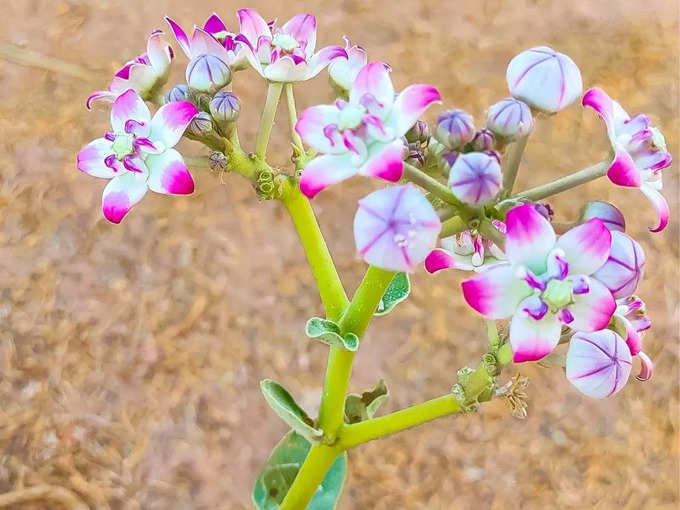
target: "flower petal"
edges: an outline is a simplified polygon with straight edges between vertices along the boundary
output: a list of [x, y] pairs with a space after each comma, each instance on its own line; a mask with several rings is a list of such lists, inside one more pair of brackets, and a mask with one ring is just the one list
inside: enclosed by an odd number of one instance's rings
[[473, 270], [474, 266], [470, 263], [466, 264], [458, 260], [454, 255], [443, 249], [435, 249], [429, 254], [425, 260], [425, 268], [428, 273], [434, 273], [441, 270], [452, 268], [466, 270]]
[[77, 156], [77, 166], [79, 170], [94, 177], [107, 178], [112, 178], [119, 174], [118, 172], [106, 165], [104, 161], [107, 156], [113, 154], [112, 146], [112, 142], [104, 138], [98, 138], [87, 145], [80, 150]]
[[584, 95], [582, 101], [583, 106], [591, 107], [598, 113], [605, 123], [610, 141], [614, 144], [616, 140], [616, 130], [619, 125], [630, 119], [629, 115], [624, 111], [618, 103], [611, 99], [609, 95], [600, 88], [595, 87], [588, 90]]
[[344, 145], [341, 137], [337, 131], [333, 126], [337, 126], [339, 119], [339, 112], [336, 106], [330, 105], [319, 105], [305, 109], [300, 115], [295, 127], [296, 131], [309, 146], [318, 151], [324, 153], [342, 153], [347, 151]]
[[358, 170], [350, 163], [350, 155], [346, 153], [340, 155], [330, 154], [317, 157], [310, 161], [303, 171], [300, 181], [300, 189], [305, 196], [312, 198], [322, 190], [331, 185], [342, 181], [356, 174]]
[[146, 184], [148, 173], [143, 173], [126, 172], [123, 174], [115, 177], [108, 183], [103, 192], [102, 201], [102, 210], [105, 217], [111, 222], [116, 224], [120, 223], [129, 210], [142, 199], [148, 189]]
[[173, 149], [169, 149], [158, 155], [150, 155], [145, 159], [149, 170], [148, 188], [157, 193], [179, 195], [184, 195], [193, 193], [194, 189], [194, 181], [180, 153]]
[[645, 253], [641, 246], [633, 239], [624, 233], [620, 232], [613, 232], [610, 253], [606, 263], [592, 275], [610, 289], [615, 299], [620, 299], [632, 296], [643, 276], [645, 261]]
[[171, 47], [162, 40], [163, 31], [157, 30], [150, 35], [147, 42], [147, 55], [151, 65], [157, 77], [163, 76], [168, 72], [173, 56]]
[[509, 261], [515, 265], [525, 265], [536, 274], [545, 273], [547, 257], [554, 246], [556, 237], [552, 225], [530, 204], [525, 204], [511, 209], [507, 214], [505, 222], [507, 227], [506, 238], [506, 253]]
[[574, 320], [567, 325], [575, 331], [597, 331], [607, 327], [616, 309], [616, 302], [611, 293], [604, 284], [594, 278], [588, 278], [589, 291], [586, 293], [573, 295], [573, 303], [568, 308], [573, 316]]
[[347, 59], [347, 53], [345, 49], [339, 46], [327, 46], [320, 50], [309, 59], [309, 71], [307, 77], [304, 79], [311, 79], [317, 75], [327, 66], [336, 59]]
[[389, 120], [386, 122], [395, 130], [395, 136], [402, 136], [409, 130], [428, 107], [434, 103], [441, 101], [441, 96], [438, 90], [433, 86], [422, 84], [415, 84], [407, 87], [397, 96]]
[[609, 256], [612, 242], [612, 233], [600, 219], [593, 218], [561, 235], [557, 241], [557, 246], [563, 249], [565, 253], [564, 259], [569, 263], [569, 274], [581, 274], [590, 275], [603, 266]]
[[508, 263], [501, 263], [482, 271], [474, 277], [462, 282], [463, 295], [467, 303], [474, 309], [487, 318], [502, 319], [509, 317], [515, 313], [521, 301], [532, 293], [525, 281], [516, 278], [512, 266]]
[[190, 45], [191, 49], [191, 58], [205, 54], [210, 54], [216, 56], [225, 62], [229, 62], [229, 56], [223, 45], [213, 36], [199, 27], [194, 27]]
[[93, 102], [103, 100], [109, 102], [113, 102], [118, 95], [117, 93], [107, 90], [105, 91], [99, 91], [95, 92], [88, 97], [86, 101], [86, 106], [88, 110], [91, 110]]
[[615, 157], [607, 171], [607, 175], [611, 182], [620, 186], [629, 187], [640, 187], [642, 182], [641, 175], [629, 153], [620, 148], [616, 150]]
[[172, 148], [178, 143], [187, 127], [195, 116], [199, 113], [196, 107], [191, 103], [187, 101], [175, 101], [167, 104], [161, 107], [156, 113], [151, 121], [151, 131], [149, 137], [152, 141], [160, 141], [168, 148]]
[[403, 143], [400, 138], [388, 144], [376, 142], [368, 147], [367, 160], [359, 170], [359, 174], [379, 178], [392, 182], [397, 182], [401, 178], [403, 171]]
[[149, 109], [136, 91], [131, 88], [118, 97], [113, 103], [111, 113], [111, 124], [115, 133], [125, 133], [125, 125], [128, 120], [134, 120], [143, 125], [148, 126], [151, 116]]
[[206, 21], [203, 27], [205, 31], [214, 36], [221, 33], [228, 31], [226, 26], [219, 16], [215, 13], [212, 13]]
[[290, 55], [284, 55], [271, 64], [267, 65], [264, 69], [263, 74], [268, 81], [289, 83], [292, 82], [305, 81], [310, 74], [309, 65], [305, 62], [296, 63]]
[[177, 41], [181, 48], [188, 58], [192, 58], [190, 45], [188, 37], [181, 27], [172, 19], [166, 16], [165, 19], [169, 25]]
[[272, 36], [271, 31], [266, 21], [262, 18], [260, 14], [251, 9], [240, 9], [238, 13], [240, 24], [240, 33], [246, 37], [254, 48], [257, 44], [259, 38], [263, 36], [271, 39]]
[[655, 188], [646, 184], [643, 184], [640, 189], [652, 203], [656, 210], [659, 218], [659, 222], [657, 227], [648, 229], [652, 232], [660, 232], [667, 226], [670, 212], [668, 204], [664, 196]]
[[294, 17], [283, 25], [281, 29], [282, 32], [291, 36], [303, 46], [303, 49], [307, 55], [311, 55], [314, 51], [316, 43], [316, 37], [317, 33], [315, 16], [308, 14], [299, 14]]
[[366, 94], [372, 95], [376, 100], [384, 105], [392, 105], [394, 101], [394, 88], [389, 73], [389, 68], [384, 62], [373, 62], [368, 64], [360, 70], [354, 82], [350, 91], [350, 102], [354, 104], [360, 104], [362, 97]]
[[559, 342], [561, 331], [561, 324], [553, 313], [547, 313], [538, 321], [525, 312], [520, 311], [513, 316], [510, 326], [510, 341], [513, 353], [513, 361], [517, 363], [527, 361], [537, 361], [549, 354]]

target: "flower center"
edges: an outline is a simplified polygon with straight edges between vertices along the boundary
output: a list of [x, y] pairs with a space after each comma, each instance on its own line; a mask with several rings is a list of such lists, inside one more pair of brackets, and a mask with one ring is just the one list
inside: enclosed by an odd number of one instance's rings
[[134, 151], [134, 147], [133, 143], [134, 139], [134, 135], [125, 133], [127, 134], [118, 134], [116, 135], [112, 145], [112, 149], [117, 159], [122, 160], [125, 156], [130, 154]]
[[572, 296], [573, 286], [571, 282], [567, 280], [552, 279], [548, 281], [546, 288], [542, 293], [541, 298], [545, 303], [549, 305], [552, 310], [559, 310], [570, 304], [572, 300]]
[[366, 110], [360, 106], [348, 104], [346, 107], [341, 110], [338, 123], [338, 129], [342, 131], [346, 129], [355, 129], [360, 125]]
[[282, 33], [278, 33], [273, 36], [272, 44], [280, 48], [286, 52], [291, 52], [300, 46], [297, 40], [293, 37], [287, 34]]

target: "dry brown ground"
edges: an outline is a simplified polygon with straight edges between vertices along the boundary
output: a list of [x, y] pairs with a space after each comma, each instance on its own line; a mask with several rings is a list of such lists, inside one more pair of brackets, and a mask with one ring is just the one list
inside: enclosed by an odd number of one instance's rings
[[[303, 321], [322, 312], [312, 281], [289, 221], [275, 203], [256, 204], [249, 186], [229, 176], [223, 186], [213, 175], [197, 172], [198, 194], [189, 198], [146, 197], [121, 227], [110, 226], [98, 212], [102, 182], [78, 173], [74, 165], [77, 148], [107, 129], [106, 112], [86, 113], [83, 98], [106, 81], [82, 82], [66, 76], [1, 62], [0, 79], [0, 493], [46, 483], [70, 489], [93, 509], [248, 509], [250, 487], [265, 456], [286, 429], [260, 397], [257, 381], [268, 376], [283, 382], [312, 412], [317, 406], [326, 349], [303, 338]], [[648, 253], [648, 274], [640, 289], [655, 324], [645, 343], [658, 368], [652, 383], [630, 383], [620, 395], [603, 402], [587, 400], [570, 387], [560, 370], [528, 365], [512, 368], [531, 378], [529, 418], [523, 422], [512, 418], [501, 403], [487, 404], [480, 414], [443, 420], [352, 451], [350, 479], [341, 509], [676, 509], [678, 504], [678, 368], [676, 312], [678, 283], [677, 164], [664, 174], [674, 219], [665, 234], [647, 235], [655, 215], [639, 193], [618, 189], [603, 181], [563, 195], [553, 201], [559, 220], [571, 220], [586, 197], [604, 197], [620, 205]], [[505, 96], [504, 69], [509, 58], [521, 49], [545, 42], [571, 55], [580, 64], [586, 85], [603, 85], [633, 112], [650, 112], [678, 157], [677, 9], [671, 0], [550, 1], [546, 0], [431, 1], [251, 1], [268, 16], [284, 18], [304, 9], [319, 15], [321, 44], [335, 42], [344, 32], [370, 49], [370, 57], [390, 61], [398, 87], [417, 80], [439, 85], [449, 106], [466, 107], [480, 119], [487, 105]], [[351, 388], [362, 389], [384, 376], [394, 394], [387, 407], [392, 410], [443, 393], [454, 380], [456, 367], [475, 361], [483, 349], [480, 320], [463, 305], [454, 273], [433, 277], [418, 273], [412, 298], [390, 317], [377, 320], [359, 354]], [[186, 25], [201, 21], [215, 8], [228, 20], [240, 3], [200, 0], [184, 1], [2, 0], [0, 39], [107, 72], [142, 48], [145, 36], [167, 12]], [[593, 113], [574, 107], [549, 122], [541, 122], [529, 146], [520, 185], [536, 184], [594, 162], [606, 153], [604, 131]], [[358, 179], [323, 194], [314, 204], [349, 289], [356, 285], [364, 266], [354, 258], [351, 230], [352, 204], [374, 184]], [[235, 87], [246, 105], [242, 139], [252, 135], [264, 91], [261, 83], [249, 78]], [[326, 88], [306, 85], [299, 99], [302, 106], [330, 98]], [[44, 499], [14, 507], [34, 510], [58, 507]], [[284, 123], [273, 146], [286, 161]]]

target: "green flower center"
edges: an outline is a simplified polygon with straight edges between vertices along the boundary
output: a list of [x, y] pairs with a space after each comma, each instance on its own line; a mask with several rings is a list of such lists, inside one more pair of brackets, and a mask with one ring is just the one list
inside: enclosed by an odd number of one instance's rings
[[360, 125], [364, 115], [365, 111], [363, 107], [351, 105], [347, 105], [340, 112], [338, 128], [341, 131], [345, 129], [354, 129]]
[[122, 160], [124, 156], [132, 153], [134, 149], [133, 142], [134, 136], [130, 134], [117, 134], [112, 145], [112, 149], [118, 160]]
[[278, 33], [273, 36], [272, 43], [273, 45], [278, 47], [287, 52], [291, 52], [296, 48], [300, 46], [297, 40], [288, 34]]
[[559, 310], [569, 305], [572, 301], [572, 296], [573, 286], [571, 282], [564, 280], [551, 279], [542, 294], [541, 299], [553, 310]]

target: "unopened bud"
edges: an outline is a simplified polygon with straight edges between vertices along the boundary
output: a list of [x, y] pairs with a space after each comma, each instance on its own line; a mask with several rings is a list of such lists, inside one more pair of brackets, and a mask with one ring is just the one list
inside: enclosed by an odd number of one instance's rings
[[471, 146], [473, 150], [479, 152], [488, 151], [494, 149], [495, 143], [495, 137], [492, 131], [484, 128], [479, 130], [475, 133], [474, 137], [471, 142]]
[[199, 112], [193, 119], [189, 125], [187, 130], [189, 134], [198, 137], [203, 137], [208, 135], [213, 132], [213, 125], [211, 116], [206, 112]]
[[165, 98], [167, 103], [179, 101], [184, 101], [188, 100], [189, 94], [189, 90], [187, 85], [182, 84], [178, 84], [168, 91]]
[[210, 102], [209, 107], [210, 111], [215, 122], [221, 127], [234, 122], [238, 119], [241, 107], [240, 102], [236, 95], [230, 92], [223, 91], [217, 93]]
[[612, 238], [610, 256], [603, 266], [592, 275], [605, 285], [616, 299], [625, 298], [633, 294], [642, 278], [645, 262], [645, 254], [641, 246], [629, 236], [622, 232], [615, 231], [611, 233]]
[[459, 155], [452, 166], [449, 173], [448, 184], [456, 197], [464, 203], [475, 206], [481, 206], [487, 203], [497, 195], [501, 187], [501, 169], [497, 160], [488, 154], [477, 152], [472, 152]]
[[450, 150], [456, 150], [472, 140], [475, 134], [474, 121], [472, 116], [460, 109], [445, 112], [439, 115], [435, 135], [438, 140]]
[[231, 82], [231, 71], [228, 64], [214, 54], [203, 54], [195, 57], [189, 62], [186, 71], [186, 79], [190, 88], [199, 91], [213, 94]]
[[523, 102], [513, 98], [507, 98], [489, 107], [487, 114], [487, 128], [493, 132], [496, 136], [501, 137], [508, 141], [512, 141], [528, 135], [533, 130], [533, 118], [529, 107]]
[[406, 134], [405, 137], [409, 143], [416, 143], [425, 144], [429, 141], [430, 135], [429, 126], [423, 120], [418, 120]]
[[617, 231], [624, 232], [626, 224], [625, 219], [620, 210], [610, 203], [602, 201], [593, 201], [586, 204], [581, 213], [580, 222], [585, 222], [593, 218], [597, 218], [601, 220], [610, 231]]

